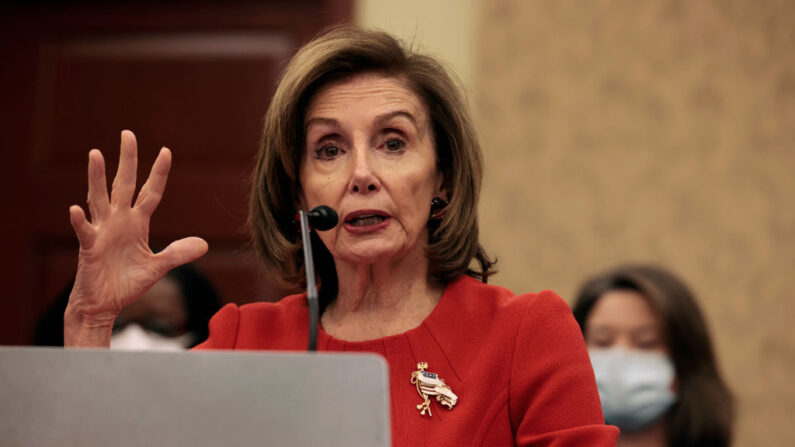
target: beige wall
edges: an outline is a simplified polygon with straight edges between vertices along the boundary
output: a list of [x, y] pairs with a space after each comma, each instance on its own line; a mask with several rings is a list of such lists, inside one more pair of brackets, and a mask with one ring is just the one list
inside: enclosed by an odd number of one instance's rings
[[360, 25], [377, 28], [391, 33], [424, 53], [436, 56], [448, 65], [470, 91], [473, 63], [472, 58], [474, 49], [473, 40], [475, 20], [473, 14], [476, 0], [358, 0], [355, 5], [355, 22]]
[[795, 445], [795, 329], [795, 25], [795, 3], [766, 1], [492, 1], [482, 0], [476, 10], [475, 109], [487, 158], [487, 179], [481, 206], [484, 243], [500, 258], [501, 274], [494, 280], [517, 291], [553, 288], [569, 301], [583, 277], [624, 261], [650, 261], [671, 267], [696, 290], [714, 332], [723, 369], [739, 400], [738, 446]]
[[357, 23], [388, 30], [449, 62], [467, 85], [486, 154], [487, 176], [481, 203], [483, 241], [500, 262], [500, 273], [491, 281], [519, 292], [551, 288], [570, 301], [580, 282], [587, 276], [623, 261], [655, 262], [669, 267], [687, 281], [698, 295], [714, 335], [722, 368], [738, 398], [740, 414], [736, 446], [795, 445], [795, 332], [792, 328], [795, 312], [795, 89], [795, 3], [786, 1], [633, 1], [423, 1], [394, 2], [362, 0], [357, 5]]

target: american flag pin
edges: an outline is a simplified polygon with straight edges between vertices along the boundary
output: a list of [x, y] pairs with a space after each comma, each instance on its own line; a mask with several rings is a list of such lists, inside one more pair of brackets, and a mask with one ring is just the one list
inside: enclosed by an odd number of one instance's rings
[[414, 371], [411, 376], [411, 383], [415, 385], [418, 393], [423, 400], [417, 407], [421, 415], [425, 415], [427, 410], [428, 416], [431, 416], [430, 404], [431, 404], [430, 396], [435, 396], [435, 398], [442, 406], [447, 407], [450, 411], [456, 405], [458, 397], [452, 391], [445, 383], [443, 379], [439, 378], [438, 374], [427, 371], [428, 366], [427, 362], [421, 362], [417, 364], [417, 371]]

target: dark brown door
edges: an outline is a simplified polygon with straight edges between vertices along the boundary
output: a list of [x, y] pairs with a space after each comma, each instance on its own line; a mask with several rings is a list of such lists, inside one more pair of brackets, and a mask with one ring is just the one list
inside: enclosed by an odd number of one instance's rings
[[261, 123], [281, 67], [301, 44], [325, 26], [351, 19], [351, 0], [300, 1], [132, 3], [73, 2], [67, 6], [56, 2], [34, 7], [8, 7], [0, 12], [0, 68], [2, 176], [2, 226], [5, 249], [2, 256], [3, 290], [0, 299], [0, 344], [30, 344], [36, 319], [74, 275], [78, 246], [68, 220], [68, 206], [85, 203], [87, 153], [92, 147], [103, 150], [110, 174], [115, 171], [121, 129], [134, 130], [139, 142], [139, 186], [161, 145], [170, 147], [175, 158], [165, 198], [152, 220], [151, 241], [154, 249], [182, 236], [197, 235], [209, 241], [210, 253], [196, 263], [215, 285], [225, 301], [243, 302], [278, 299], [282, 293], [258, 266], [255, 257], [246, 247], [245, 221], [247, 208], [249, 170], [258, 146]]

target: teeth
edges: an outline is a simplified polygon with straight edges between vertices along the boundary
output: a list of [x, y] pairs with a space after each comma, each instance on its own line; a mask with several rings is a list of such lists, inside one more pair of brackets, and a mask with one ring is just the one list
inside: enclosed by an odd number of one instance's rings
[[355, 226], [364, 226], [376, 224], [384, 220], [386, 218], [383, 216], [361, 216], [363, 217], [358, 217], [350, 220], [349, 223]]

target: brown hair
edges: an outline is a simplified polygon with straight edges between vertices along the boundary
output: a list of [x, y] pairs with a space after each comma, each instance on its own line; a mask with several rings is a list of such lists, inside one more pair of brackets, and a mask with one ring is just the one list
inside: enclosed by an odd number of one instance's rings
[[683, 282], [666, 270], [657, 267], [640, 265], [627, 265], [593, 277], [583, 285], [572, 307], [573, 315], [585, 334], [588, 315], [600, 297], [612, 290], [634, 290], [646, 298], [659, 314], [663, 326], [664, 336], [676, 371], [679, 399], [669, 412], [667, 430], [668, 444], [672, 446], [730, 446], [732, 437], [733, 409], [733, 398], [719, 371], [706, 324], [694, 297]]
[[[446, 283], [464, 273], [485, 280], [492, 272], [494, 262], [489, 260], [478, 239], [477, 204], [482, 176], [482, 160], [480, 148], [461, 90], [440, 63], [432, 58], [404, 48], [401, 43], [387, 33], [347, 26], [333, 28], [321, 34], [300, 49], [286, 68], [266, 114], [262, 142], [252, 180], [249, 220], [254, 245], [268, 269], [274, 270], [289, 288], [304, 286], [302, 246], [294, 220], [301, 186], [297, 175], [304, 151], [304, 122], [306, 109], [314, 94], [325, 85], [363, 73], [378, 73], [390, 77], [400, 77], [422, 99], [428, 110], [436, 146], [437, 167], [444, 176], [444, 184], [450, 199], [442, 220], [429, 222], [430, 239], [427, 254], [429, 262], [429, 277]], [[321, 300], [332, 298], [336, 293], [336, 273], [331, 256], [317, 237], [313, 235], [313, 254], [322, 286]], [[478, 266], [470, 268], [472, 260], [477, 260]]]

